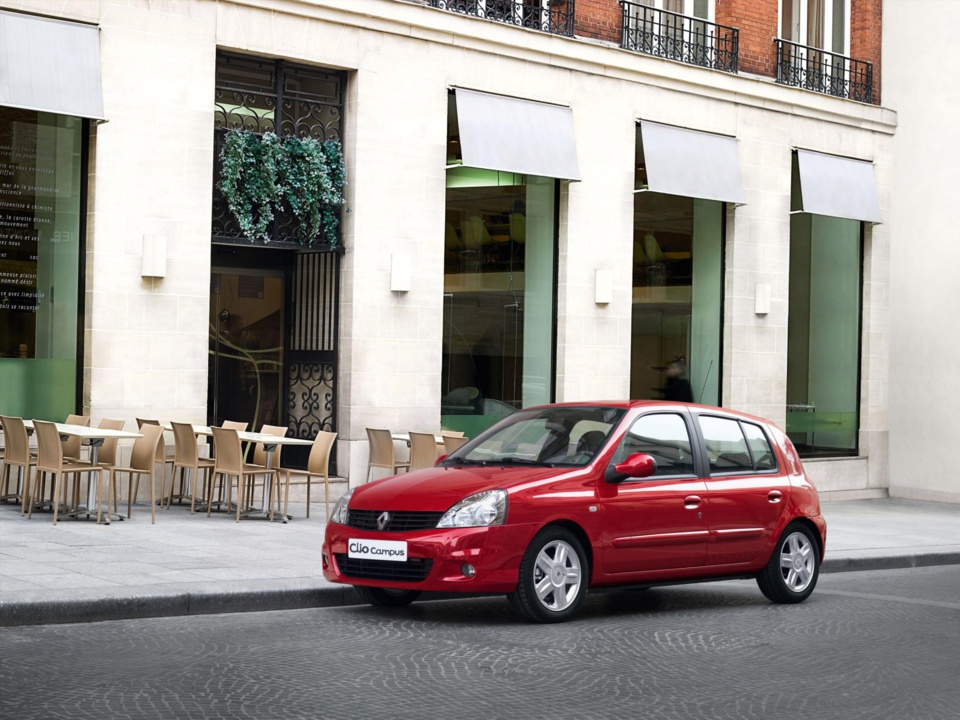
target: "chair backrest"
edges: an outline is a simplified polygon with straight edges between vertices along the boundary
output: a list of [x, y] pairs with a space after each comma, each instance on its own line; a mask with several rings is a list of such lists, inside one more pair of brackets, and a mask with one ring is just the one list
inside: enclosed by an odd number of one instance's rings
[[329, 468], [329, 461], [333, 444], [338, 434], [334, 432], [319, 431], [312, 445], [307, 464], [308, 470], [311, 474], [322, 475], [328, 478]]
[[11, 465], [26, 466], [29, 460], [29, 441], [27, 432], [22, 418], [16, 417], [0, 416], [0, 422], [4, 433], [5, 449], [4, 462]]
[[191, 424], [185, 423], [171, 422], [170, 424], [174, 435], [175, 451], [175, 464], [184, 465], [196, 466], [198, 462], [198, 446], [195, 432]]
[[[76, 436], [69, 436], [63, 443], [63, 457], [76, 458], [80, 457], [81, 442], [81, 438]], [[69, 414], [65, 420], [65, 424], [77, 425], [87, 427], [90, 425], [91, 417]]]
[[437, 446], [435, 436], [431, 433], [410, 432], [410, 471], [432, 467], [436, 464], [437, 454]]
[[462, 431], [440, 430], [440, 437], [456, 437], [454, 438], [464, 437], [465, 433]]
[[137, 417], [136, 422], [139, 429], [146, 425], [160, 425], [159, 421], [154, 419], [146, 419]]
[[480, 216], [473, 215], [467, 218], [463, 227], [463, 238], [465, 247], [470, 250], [478, 250], [484, 245], [490, 244], [491, 240], [489, 232]]
[[601, 446], [606, 436], [604, 432], [597, 430], [592, 430], [584, 433], [578, 441], [576, 448], [576, 453], [579, 454], [583, 453], [588, 454], [595, 453]]
[[450, 222], [445, 222], [445, 250], [459, 250], [461, 246], [459, 238], [454, 227]]
[[525, 215], [521, 213], [510, 213], [508, 217], [511, 237], [516, 243], [521, 244], [525, 243], [526, 237], [525, 233], [526, 227]]
[[130, 466], [132, 469], [150, 472], [154, 471], [158, 447], [162, 445], [162, 440], [164, 431], [161, 425], [146, 424], [140, 428], [141, 437], [136, 439], [133, 447]]
[[34, 426], [38, 447], [38, 453], [37, 470], [47, 472], [61, 472], [63, 464], [64, 453], [59, 434], [55, 424], [50, 422], [35, 420]]
[[[98, 453], [98, 462], [102, 465], [116, 465], [118, 440], [117, 438], [106, 438], [103, 443]], [[97, 426], [102, 429], [119, 430], [123, 430], [125, 421], [121, 420], [109, 419], [103, 418]]]
[[[260, 433], [281, 437], [285, 437], [289, 428], [282, 426], [265, 425], [261, 427]], [[253, 464], [264, 466], [266, 465], [266, 459], [267, 455], [263, 448], [263, 443], [256, 443], [254, 449], [253, 460]], [[282, 446], [278, 445], [274, 453], [272, 467], [280, 467]]]
[[444, 446], [444, 452], [448, 455], [458, 449], [469, 441], [468, 437], [443, 436]]
[[213, 435], [215, 452], [215, 472], [231, 475], [241, 475], [243, 468], [243, 464], [241, 444], [237, 430], [232, 428], [223, 428], [211, 427]]
[[662, 252], [660, 245], [655, 236], [651, 233], [646, 233], [643, 240], [645, 253], [648, 259], [652, 263], [660, 263], [665, 261], [666, 259]]
[[394, 465], [394, 449], [392, 436], [389, 430], [365, 428], [370, 446], [369, 453], [369, 464], [376, 466], [389, 467], [392, 469]]
[[221, 427], [228, 429], [233, 429], [239, 432], [243, 432], [247, 430], [248, 426], [248, 422], [232, 421], [227, 420], [222, 423]]

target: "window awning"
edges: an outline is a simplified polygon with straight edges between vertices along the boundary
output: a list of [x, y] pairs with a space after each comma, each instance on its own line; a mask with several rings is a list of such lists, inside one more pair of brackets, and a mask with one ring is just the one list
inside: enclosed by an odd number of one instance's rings
[[797, 155], [801, 195], [801, 212], [875, 223], [881, 222], [873, 163], [810, 151], [797, 149]]
[[104, 119], [100, 68], [99, 27], [5, 11], [0, 11], [0, 106], [6, 106], [100, 120]]
[[744, 202], [739, 159], [737, 138], [724, 136], [645, 121], [640, 121], [642, 147], [647, 178], [647, 191], [740, 204]]
[[503, 171], [570, 180], [580, 180], [572, 112], [571, 108], [492, 94], [456, 88], [455, 97], [462, 163], [466, 167]]

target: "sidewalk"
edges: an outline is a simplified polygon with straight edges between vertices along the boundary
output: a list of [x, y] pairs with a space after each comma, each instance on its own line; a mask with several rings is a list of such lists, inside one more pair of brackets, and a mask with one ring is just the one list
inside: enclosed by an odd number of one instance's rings
[[[157, 511], [157, 525], [150, 526], [149, 507], [135, 506], [132, 520], [98, 526], [92, 521], [65, 520], [54, 527], [48, 514], [27, 521], [13, 505], [0, 505], [0, 626], [86, 621], [142, 617], [284, 609], [354, 604], [360, 601], [350, 587], [329, 583], [322, 578], [319, 555], [325, 525], [323, 505], [313, 506], [311, 519], [304, 518], [305, 504], [291, 505], [292, 520], [287, 524], [248, 519], [238, 524], [230, 515], [191, 516], [186, 506]], [[960, 505], [882, 499], [823, 503], [823, 513], [828, 523], [827, 554], [823, 572], [837, 572], [960, 563]]]

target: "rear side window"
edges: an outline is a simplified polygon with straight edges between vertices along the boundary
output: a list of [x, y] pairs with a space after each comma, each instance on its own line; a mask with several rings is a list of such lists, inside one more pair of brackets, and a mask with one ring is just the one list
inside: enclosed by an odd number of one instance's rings
[[698, 420], [704, 440], [712, 475], [738, 474], [776, 470], [777, 464], [767, 439], [759, 426], [733, 419], [699, 415]]
[[645, 453], [653, 457], [657, 464], [656, 471], [652, 477], [684, 475], [694, 475], [694, 467], [690, 439], [686, 423], [680, 415], [666, 413], [645, 415], [637, 419], [626, 434], [613, 459], [614, 464], [622, 462], [631, 455], [637, 453]]

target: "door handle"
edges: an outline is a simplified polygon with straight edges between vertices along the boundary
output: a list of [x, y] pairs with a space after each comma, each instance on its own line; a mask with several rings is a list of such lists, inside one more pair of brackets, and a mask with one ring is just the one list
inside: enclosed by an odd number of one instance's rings
[[685, 509], [696, 509], [701, 503], [701, 498], [695, 495], [691, 495], [684, 498]]
[[781, 492], [778, 490], [771, 490], [768, 494], [768, 499], [770, 503], [779, 503], [783, 497]]

